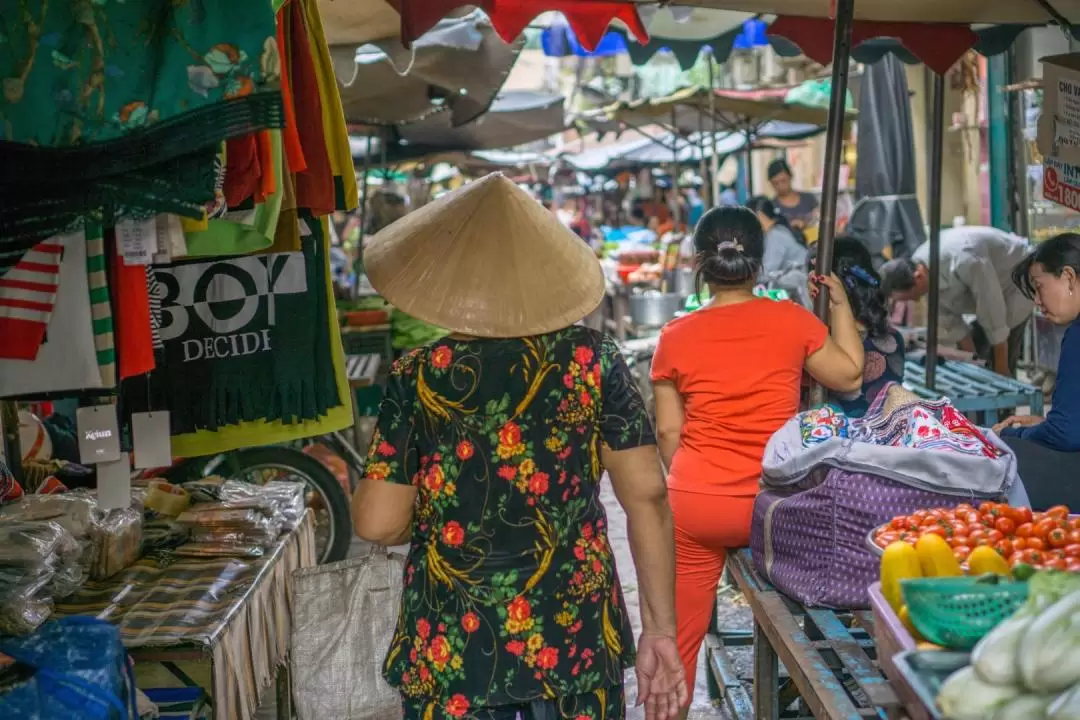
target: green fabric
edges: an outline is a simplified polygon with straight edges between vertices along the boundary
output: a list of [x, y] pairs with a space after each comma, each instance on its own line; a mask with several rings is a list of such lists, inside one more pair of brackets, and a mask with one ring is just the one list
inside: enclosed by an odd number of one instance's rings
[[170, 408], [173, 435], [264, 419], [291, 423], [319, 418], [339, 404], [330, 346], [326, 296], [325, 243], [319, 223], [308, 223], [315, 226], [299, 252], [252, 255], [209, 261], [184, 262], [155, 267], [155, 274], [167, 291], [162, 303], [163, 360], [148, 381], [139, 377], [123, 383], [124, 406], [134, 413], [145, 407], [149, 396], [155, 407]]
[[272, 245], [283, 201], [284, 187], [282, 160], [282, 131], [275, 130], [270, 132], [276, 182], [275, 191], [265, 201], [254, 208], [254, 222], [250, 224], [224, 219], [209, 219], [207, 231], [185, 233], [188, 257], [209, 257], [245, 254], [264, 250]]
[[114, 328], [107, 274], [107, 259], [104, 238], [100, 222], [87, 222], [85, 229], [87, 244], [87, 271], [94, 340], [103, 388], [115, 388], [117, 381]]

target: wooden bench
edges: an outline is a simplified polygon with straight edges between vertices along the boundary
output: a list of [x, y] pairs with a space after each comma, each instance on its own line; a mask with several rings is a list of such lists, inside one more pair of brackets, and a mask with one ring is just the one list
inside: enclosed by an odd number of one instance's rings
[[[904, 716], [896, 694], [878, 669], [872, 636], [873, 620], [870, 610], [849, 612], [806, 608], [784, 596], [755, 572], [749, 549], [729, 555], [728, 570], [754, 613], [754, 633], [715, 631], [706, 639], [707, 659], [713, 686], [731, 717], [764, 720], [787, 718], [830, 720], [858, 720], [869, 718], [901, 720]], [[753, 678], [740, 678], [734, 673], [725, 649], [753, 644]], [[753, 690], [752, 704], [743, 684], [751, 679]]]
[[963, 413], [976, 416], [972, 419], [982, 427], [992, 426], [997, 420], [996, 415], [997, 411], [1028, 406], [1032, 415], [1043, 415], [1044, 403], [1042, 390], [970, 363], [948, 361], [940, 363], [937, 367], [935, 389], [931, 390], [926, 385], [925, 366], [916, 360], [908, 360], [905, 366], [904, 386], [924, 399], [937, 399], [943, 396], [948, 398], [956, 409]]

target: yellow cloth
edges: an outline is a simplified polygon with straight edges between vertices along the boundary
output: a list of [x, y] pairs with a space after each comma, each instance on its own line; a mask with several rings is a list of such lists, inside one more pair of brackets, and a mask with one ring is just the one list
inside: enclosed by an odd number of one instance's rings
[[335, 180], [339, 204], [343, 202], [344, 206], [336, 209], [346, 211], [355, 210], [359, 203], [356, 177], [340, 95], [316, 0], [300, 0], [310, 44], [316, 54], [313, 59], [319, 90], [327, 150]]
[[[295, 424], [285, 424], [279, 420], [271, 422], [265, 421], [246, 422], [225, 427], [217, 431], [202, 430], [197, 432], [172, 437], [173, 454], [182, 457], [194, 457], [219, 454], [240, 448], [283, 443], [339, 431], [353, 424], [351, 392], [346, 375], [345, 360], [340, 333], [335, 314], [331, 311], [326, 318], [329, 324], [332, 358], [339, 397], [344, 404], [330, 410], [324, 418]], [[329, 241], [330, 235], [328, 217], [319, 218], [323, 228], [325, 267], [327, 305], [332, 309], [335, 305], [329, 263]]]

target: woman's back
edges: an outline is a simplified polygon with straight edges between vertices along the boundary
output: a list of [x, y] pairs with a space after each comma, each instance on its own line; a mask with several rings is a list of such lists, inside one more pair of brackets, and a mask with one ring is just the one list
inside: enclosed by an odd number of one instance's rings
[[366, 475], [415, 484], [419, 489], [400, 625], [387, 658], [387, 674], [407, 697], [463, 695], [472, 704], [508, 705], [532, 697], [581, 694], [596, 687], [616, 687], [632, 655], [632, 636], [618, 588], [604, 510], [599, 498], [601, 442], [616, 450], [653, 443], [652, 430], [636, 387], [612, 340], [581, 326], [530, 338], [441, 341], [396, 363], [383, 409], [396, 420], [380, 424], [381, 435], [374, 443]]
[[672, 382], [684, 400], [685, 418], [680, 445], [669, 470], [670, 488], [724, 495], [755, 495], [765, 446], [772, 434], [798, 411], [800, 381], [807, 357], [822, 348], [828, 335], [827, 327], [805, 309], [791, 302], [757, 299], [731, 305], [707, 307], [669, 324], [662, 333], [652, 367], [652, 380]]

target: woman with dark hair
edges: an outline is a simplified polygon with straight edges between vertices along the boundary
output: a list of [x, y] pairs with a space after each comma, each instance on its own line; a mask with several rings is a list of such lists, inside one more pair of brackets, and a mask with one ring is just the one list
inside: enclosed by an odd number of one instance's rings
[[832, 393], [829, 399], [851, 417], [862, 417], [881, 389], [890, 383], [901, 383], [903, 379], [905, 352], [903, 336], [890, 325], [886, 304], [878, 278], [873, 271], [872, 257], [865, 245], [854, 237], [840, 236], [835, 239], [833, 266], [832, 270], [841, 280], [863, 339], [865, 361], [862, 386], [858, 391], [849, 393]]
[[765, 243], [762, 261], [762, 280], [769, 284], [783, 289], [805, 306], [809, 306], [809, 298], [806, 291], [807, 279], [808, 252], [803, 242], [792, 230], [788, 220], [776, 208], [774, 202], [763, 196], [756, 196], [749, 201], [747, 207], [755, 213], [765, 233]]
[[710, 621], [717, 586], [724, 566], [727, 548], [746, 546], [765, 447], [770, 437], [797, 412], [804, 368], [830, 390], [853, 391], [861, 387], [863, 367], [862, 340], [841, 282], [833, 275], [818, 281], [829, 288], [832, 331], [810, 312], [794, 303], [754, 297], [765, 251], [765, 234], [755, 213], [745, 208], [722, 207], [708, 211], [693, 232], [698, 289], [707, 283], [713, 300], [699, 310], [669, 323], [662, 331], [652, 365], [660, 455], [668, 471], [668, 494], [675, 520], [677, 639], [689, 685], [692, 689], [697, 657]]
[[792, 172], [791, 168], [785, 159], [781, 158], [770, 163], [767, 170], [767, 176], [776, 193], [776, 203], [778, 211], [788, 219], [792, 227], [801, 231], [806, 228], [816, 226], [819, 204], [817, 198], [813, 194], [795, 190], [792, 183]]
[[1076, 468], [1080, 455], [1080, 319], [1080, 234], [1064, 233], [1042, 243], [1013, 270], [1013, 282], [1034, 303], [1048, 320], [1065, 328], [1050, 411], [1045, 418], [1037, 416], [1012, 416], [994, 428], [1017, 454], [1018, 469], [1034, 507], [1042, 508], [1058, 504], [1080, 505], [1080, 484], [1066, 482], [1069, 467]]

